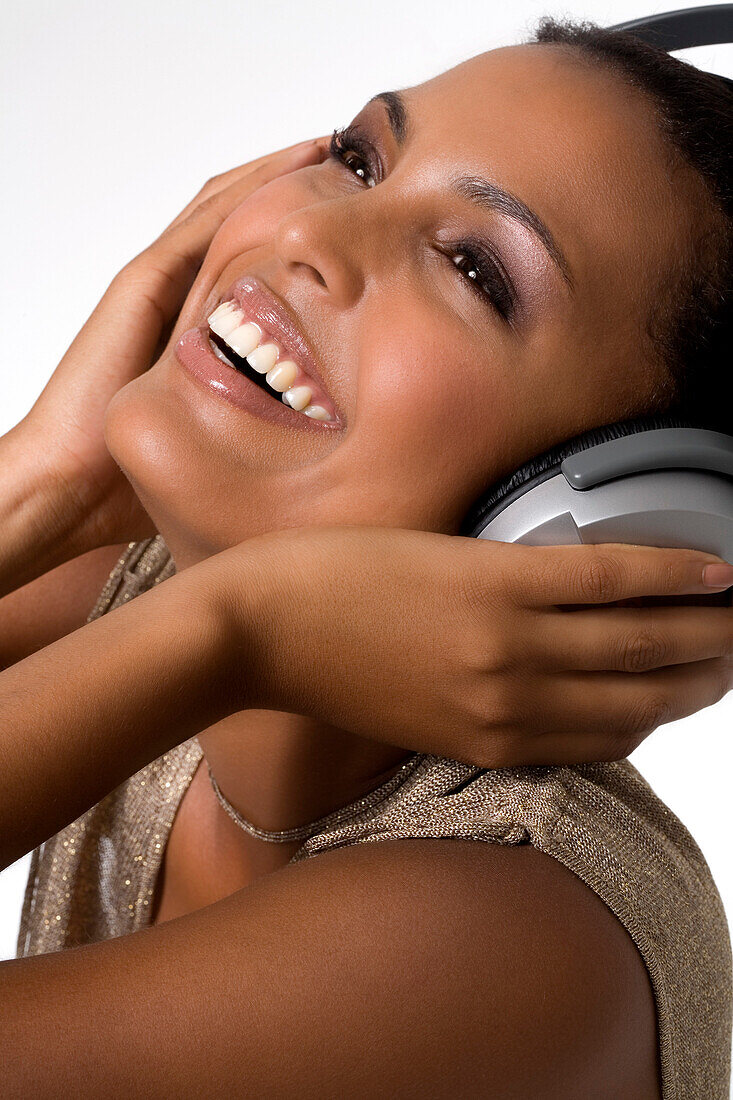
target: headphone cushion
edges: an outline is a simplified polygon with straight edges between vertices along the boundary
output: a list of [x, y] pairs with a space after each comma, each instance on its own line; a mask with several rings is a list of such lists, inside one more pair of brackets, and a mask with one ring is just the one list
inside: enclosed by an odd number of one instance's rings
[[611, 440], [645, 431], [670, 427], [692, 427], [697, 426], [683, 417], [667, 415], [663, 416], [650, 416], [616, 422], [591, 429], [553, 447], [542, 454], [533, 458], [513, 473], [496, 482], [473, 503], [461, 525], [459, 535], [478, 535], [490, 520], [509, 503], [533, 486], [559, 473], [562, 461], [573, 454]]

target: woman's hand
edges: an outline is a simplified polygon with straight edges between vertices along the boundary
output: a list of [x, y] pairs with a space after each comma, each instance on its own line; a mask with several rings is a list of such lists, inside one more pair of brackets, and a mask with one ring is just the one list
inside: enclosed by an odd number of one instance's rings
[[[44, 486], [53, 485], [53, 493], [44, 492], [45, 521], [60, 541], [73, 548], [72, 557], [99, 546], [138, 540], [156, 532], [129, 483], [107, 450], [103, 435], [105, 411], [114, 393], [148, 369], [166, 348], [182, 306], [212, 240], [223, 220], [256, 190], [274, 178], [323, 159], [316, 138], [260, 158], [211, 179], [155, 241], [132, 260], [114, 277], [103, 297], [63, 357], [29, 414], [8, 434], [14, 437], [7, 453], [22, 457], [17, 478], [34, 483], [39, 472]], [[32, 478], [25, 461], [34, 467]]]
[[[722, 559], [702, 552], [608, 543], [595, 546], [536, 547], [407, 530], [366, 527], [291, 529], [256, 537], [192, 567], [214, 569], [214, 590], [232, 641], [227, 681], [232, 691], [231, 711], [251, 706], [309, 715], [363, 736], [488, 767], [618, 760], [628, 755], [656, 727], [716, 703], [731, 687], [733, 611], [729, 606], [679, 606], [696, 593], [719, 594], [725, 586], [703, 586], [703, 566]], [[647, 597], [669, 599], [678, 606], [603, 606]]]

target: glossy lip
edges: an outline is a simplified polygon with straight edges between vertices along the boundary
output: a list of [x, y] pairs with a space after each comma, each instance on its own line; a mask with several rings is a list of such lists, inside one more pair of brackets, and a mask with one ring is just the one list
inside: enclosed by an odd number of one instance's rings
[[257, 276], [246, 274], [235, 281], [208, 313], [207, 317], [223, 302], [234, 299], [242, 310], [247, 321], [253, 321], [282, 348], [285, 357], [292, 358], [304, 373], [312, 378], [321, 388], [333, 407], [337, 426], [346, 427], [346, 418], [336, 404], [331, 394], [325, 385], [316, 365], [315, 357], [292, 312], [287, 305], [270, 290]]
[[208, 325], [190, 329], [181, 336], [175, 347], [175, 358], [195, 381], [220, 398], [263, 419], [288, 427], [312, 432], [341, 430], [344, 425], [337, 420], [330, 422], [313, 419], [271, 396], [245, 375], [230, 367], [216, 356], [209, 346]]

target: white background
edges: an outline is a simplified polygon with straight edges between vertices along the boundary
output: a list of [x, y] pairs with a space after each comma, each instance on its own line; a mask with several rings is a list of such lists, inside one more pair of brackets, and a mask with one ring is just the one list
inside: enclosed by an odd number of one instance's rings
[[[0, 435], [24, 416], [116, 271], [157, 236], [211, 175], [346, 123], [376, 91], [413, 85], [481, 51], [523, 39], [541, 14], [593, 19], [604, 25], [685, 5], [683, 0], [651, 5], [647, 0], [558, 4], [519, 0], [510, 5], [462, 0], [381, 0], [338, 4], [325, 0], [258, 3], [224, 0], [130, 0], [114, 4], [1, 0], [0, 9], [0, 173], [0, 328], [5, 346], [0, 377]], [[727, 815], [730, 802], [732, 693], [726, 699], [690, 718], [661, 728], [634, 754], [633, 761], [696, 838], [710, 865], [730, 915], [733, 911], [733, 871]], [[0, 874], [0, 959], [13, 957], [29, 855]], [[688, 50], [683, 56], [702, 66], [733, 76], [733, 47]]]

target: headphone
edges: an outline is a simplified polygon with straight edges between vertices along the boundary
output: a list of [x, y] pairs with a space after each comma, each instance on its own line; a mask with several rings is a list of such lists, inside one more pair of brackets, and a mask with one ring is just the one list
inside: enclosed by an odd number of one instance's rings
[[[733, 561], [733, 436], [701, 428], [680, 416], [662, 415], [620, 421], [585, 432], [544, 452], [493, 485], [476, 500], [462, 522], [459, 535], [535, 545], [557, 545], [608, 542], [695, 549]], [[718, 4], [664, 13], [610, 27], [613, 31], [627, 31], [667, 51], [733, 41], [733, 4]], [[733, 89], [733, 79], [719, 77]]]

